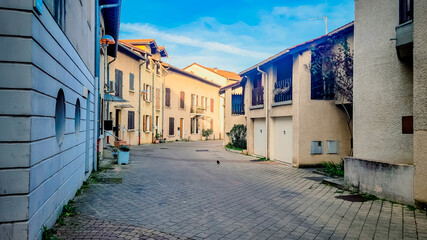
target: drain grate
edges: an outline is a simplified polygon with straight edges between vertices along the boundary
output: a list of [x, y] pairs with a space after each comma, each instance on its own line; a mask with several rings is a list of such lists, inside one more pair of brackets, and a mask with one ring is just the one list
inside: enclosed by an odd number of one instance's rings
[[200, 150], [196, 150], [196, 152], [209, 152], [209, 150], [205, 149], [198, 149]]
[[170, 149], [168, 148], [159, 148], [164, 150], [166, 149]]
[[345, 195], [337, 196], [334, 198], [341, 199], [346, 201], [355, 202], [365, 202], [371, 200], [373, 200], [368, 198], [367, 198], [361, 195], [357, 194], [358, 195]]

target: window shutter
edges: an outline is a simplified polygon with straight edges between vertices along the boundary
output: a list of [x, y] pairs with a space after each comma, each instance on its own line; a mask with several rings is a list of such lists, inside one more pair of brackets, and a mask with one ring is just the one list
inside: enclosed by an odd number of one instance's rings
[[169, 135], [174, 135], [174, 118], [169, 118]]
[[120, 91], [119, 84], [119, 70], [116, 69], [115, 72], [115, 96], [119, 96], [119, 89]]
[[198, 106], [198, 95], [195, 95], [196, 101], [196, 106]]
[[156, 108], [159, 109], [160, 109], [160, 89], [158, 88], [156, 88]]
[[166, 94], [165, 105], [169, 107], [170, 107], [170, 88], [166, 88]]
[[133, 92], [134, 88], [134, 74], [130, 73], [129, 80], [129, 90], [132, 90]]
[[215, 99], [211, 98], [211, 112], [214, 112], [214, 100]]
[[213, 131], [214, 127], [213, 125], [214, 125], [213, 119], [212, 121], [211, 119], [210, 125], [210, 129], [212, 129]]
[[128, 114], [128, 129], [134, 129], [135, 127], [134, 122], [134, 118], [135, 114], [134, 111], [129, 111]]
[[144, 82], [143, 87], [143, 91], [145, 91], [145, 93], [143, 95], [143, 100], [146, 100], [147, 94], [146, 88], [146, 84]]
[[152, 131], [153, 122], [153, 118], [151, 115], [150, 117], [150, 131]]
[[143, 115], [143, 131], [146, 131], [147, 129], [146, 115]]
[[182, 90], [180, 93], [180, 108], [184, 108], [185, 106], [184, 100], [185, 96], [185, 94]]

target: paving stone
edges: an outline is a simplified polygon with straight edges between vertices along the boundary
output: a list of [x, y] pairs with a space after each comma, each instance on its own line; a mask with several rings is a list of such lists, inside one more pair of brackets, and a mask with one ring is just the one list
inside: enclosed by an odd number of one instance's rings
[[[102, 239], [266, 239], [378, 239], [427, 238], [427, 216], [425, 212], [417, 210], [413, 211], [401, 205], [379, 200], [363, 202], [352, 202], [335, 197], [341, 195], [351, 195], [346, 191], [338, 193], [336, 188], [321, 184], [317, 174], [312, 173], [309, 169], [297, 169], [274, 162], [251, 162], [254, 158], [222, 150], [222, 141], [204, 141], [202, 142], [182, 142], [132, 147], [129, 165], [113, 165], [113, 169], [99, 173], [99, 177], [112, 178], [122, 178], [122, 184], [93, 184], [75, 199], [77, 215], [68, 217], [66, 226], [56, 226], [57, 234], [61, 239], [81, 239], [85, 238]], [[196, 152], [195, 149], [209, 149], [209, 152]], [[221, 160], [221, 165], [216, 165], [216, 160]]]

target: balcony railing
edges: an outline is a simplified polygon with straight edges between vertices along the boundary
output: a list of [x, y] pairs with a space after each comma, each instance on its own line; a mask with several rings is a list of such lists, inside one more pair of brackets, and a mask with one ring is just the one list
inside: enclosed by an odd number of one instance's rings
[[252, 90], [252, 106], [261, 105], [265, 104], [264, 103], [264, 87], [258, 87], [253, 89]]
[[197, 106], [193, 105], [192, 107], [191, 105], [190, 113], [200, 114], [204, 114], [205, 113], [205, 109], [201, 106]]
[[274, 97], [274, 101], [277, 102], [282, 102], [292, 100], [292, 78], [285, 78], [287, 79], [278, 80], [275, 84], [274, 90], [273, 91]]
[[245, 114], [244, 103], [244, 99], [243, 94], [232, 94], [232, 115], [243, 115]]

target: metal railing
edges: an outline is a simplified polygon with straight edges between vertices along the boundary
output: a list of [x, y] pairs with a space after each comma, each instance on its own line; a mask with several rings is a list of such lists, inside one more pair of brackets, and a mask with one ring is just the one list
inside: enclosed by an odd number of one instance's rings
[[262, 87], [259, 87], [252, 89], [252, 106], [260, 105], [264, 104], [264, 87], [260, 86]]
[[285, 78], [287, 79], [278, 80], [275, 84], [273, 92], [274, 96], [274, 101], [277, 102], [282, 102], [292, 100], [292, 78]]
[[245, 114], [244, 103], [244, 98], [243, 94], [232, 94], [232, 114], [235, 115], [243, 115]]

